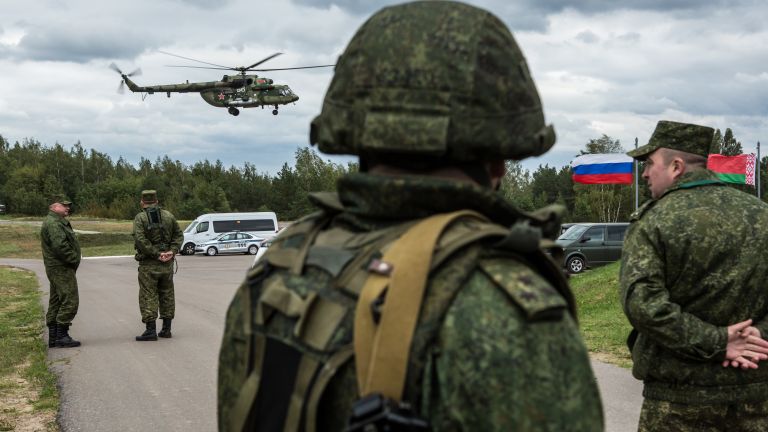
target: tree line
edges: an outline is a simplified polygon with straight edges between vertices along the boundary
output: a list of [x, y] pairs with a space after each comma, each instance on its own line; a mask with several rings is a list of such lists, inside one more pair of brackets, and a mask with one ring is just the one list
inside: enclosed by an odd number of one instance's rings
[[[293, 167], [286, 162], [275, 176], [260, 172], [248, 161], [241, 167], [225, 167], [219, 160], [212, 162], [206, 160], [189, 165], [164, 157], [151, 161], [143, 157], [136, 167], [121, 157], [114, 161], [106, 154], [92, 149], [86, 150], [79, 141], [68, 150], [58, 143], [47, 146], [33, 139], [26, 139], [12, 144], [0, 135], [0, 203], [5, 204], [9, 213], [25, 215], [45, 215], [50, 195], [63, 192], [75, 203], [75, 212], [89, 216], [129, 220], [137, 213], [140, 190], [157, 189], [162, 205], [182, 219], [192, 219], [203, 213], [241, 211], [275, 211], [280, 220], [294, 220], [314, 210], [307, 198], [309, 192], [334, 190], [338, 178], [359, 168], [356, 163], [339, 164], [323, 159], [311, 148], [296, 149]], [[626, 221], [634, 208], [634, 190], [632, 185], [585, 185], [572, 183], [570, 166], [559, 168], [545, 164], [532, 171], [526, 169], [517, 161], [509, 161], [501, 193], [518, 207], [528, 211], [557, 202], [566, 208], [565, 221], [573, 222], [588, 221], [599, 222]], [[581, 153], [625, 153], [619, 140], [604, 135], [586, 143]], [[727, 155], [741, 154], [742, 148], [729, 128], [723, 134], [716, 130], [714, 148]], [[641, 181], [640, 203], [651, 196]], [[761, 173], [768, 173], [768, 156], [760, 161]], [[743, 190], [754, 193], [751, 187], [737, 186]]]
[[161, 204], [181, 219], [192, 219], [204, 213], [216, 212], [275, 211], [282, 220], [292, 220], [310, 212], [312, 208], [307, 198], [308, 192], [333, 190], [337, 179], [345, 173], [357, 170], [356, 164], [343, 165], [323, 160], [310, 148], [297, 149], [293, 168], [286, 161], [278, 173], [272, 176], [260, 171], [248, 161], [241, 167], [226, 167], [219, 161], [211, 162], [207, 160], [190, 165], [183, 164], [168, 157], [158, 158], [153, 162], [143, 157], [135, 167], [121, 157], [115, 162], [107, 155], [93, 149], [85, 150], [79, 141], [68, 150], [58, 143], [50, 147], [30, 138], [11, 144], [0, 135], [0, 203], [6, 204], [8, 213], [27, 215], [43, 215], [47, 213], [48, 200], [51, 195], [64, 192], [74, 203], [75, 212], [95, 217], [122, 219], [133, 219], [139, 208], [140, 190], [157, 189]]

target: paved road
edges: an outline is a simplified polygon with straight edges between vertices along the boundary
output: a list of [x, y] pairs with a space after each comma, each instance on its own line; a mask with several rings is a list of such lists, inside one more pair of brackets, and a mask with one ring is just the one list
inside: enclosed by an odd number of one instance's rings
[[[60, 423], [64, 432], [83, 431], [215, 431], [216, 377], [217, 358], [226, 307], [252, 260], [251, 256], [223, 256], [211, 257], [196, 255], [178, 257], [179, 269], [176, 277], [176, 315], [172, 339], [138, 343], [133, 338], [143, 331], [138, 308], [138, 289], [136, 264], [132, 258], [85, 258], [77, 273], [80, 292], [80, 308], [70, 333], [84, 344], [78, 348], [49, 350], [49, 357], [58, 376], [61, 389]], [[627, 370], [593, 361], [603, 397], [608, 432], [622, 432], [636, 430], [641, 400], [641, 385], [631, 377]], [[0, 259], [0, 263], [26, 268], [36, 272], [47, 304], [48, 283], [41, 260]]]

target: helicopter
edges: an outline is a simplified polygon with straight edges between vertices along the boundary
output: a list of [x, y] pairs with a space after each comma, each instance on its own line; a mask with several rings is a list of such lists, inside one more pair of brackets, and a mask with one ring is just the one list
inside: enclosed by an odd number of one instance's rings
[[142, 101], [149, 95], [156, 93], [166, 93], [170, 99], [171, 93], [199, 93], [205, 102], [216, 107], [227, 108], [230, 115], [237, 116], [241, 113], [239, 108], [245, 108], [273, 106], [272, 114], [277, 116], [279, 105], [284, 105], [298, 101], [300, 97], [292, 91], [288, 85], [274, 83], [272, 79], [247, 72], [275, 71], [332, 67], [336, 65], [321, 65], [283, 68], [255, 69], [260, 65], [282, 54], [277, 52], [249, 66], [230, 67], [202, 61], [166, 52], [158, 51], [164, 54], [200, 63], [206, 64], [211, 66], [189, 66], [169, 65], [169, 67], [179, 67], [237, 71], [235, 75], [224, 75], [220, 81], [199, 82], [162, 85], [140, 86], [133, 82], [129, 77], [141, 75], [141, 68], [125, 74], [114, 62], [108, 66], [121, 75], [122, 79], [118, 88], [118, 93], [123, 93], [126, 85], [133, 92], [142, 93]]

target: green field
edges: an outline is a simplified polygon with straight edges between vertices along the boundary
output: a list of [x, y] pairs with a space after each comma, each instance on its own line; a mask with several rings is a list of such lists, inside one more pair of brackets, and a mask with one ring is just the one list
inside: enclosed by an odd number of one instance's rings
[[629, 323], [621, 308], [619, 301], [619, 284], [618, 280], [619, 262], [606, 266], [597, 268], [571, 278], [570, 283], [576, 299], [582, 335], [589, 350], [598, 360], [626, 367], [631, 367], [631, 358], [625, 342], [631, 328]]
[[[78, 237], [84, 257], [99, 256], [134, 255], [131, 220], [114, 220], [71, 217], [70, 221], [72, 226], [78, 233]], [[42, 259], [39, 234], [41, 218], [13, 218], [5, 217], [1, 219], [11, 223], [0, 223], [0, 258], [31, 258]], [[188, 225], [190, 221], [178, 221], [182, 230]]]
[[36, 430], [57, 431], [58, 427], [55, 420], [59, 404], [59, 396], [54, 375], [49, 371], [46, 359], [47, 348], [40, 336], [44, 329], [43, 312], [37, 280], [34, 274], [25, 270], [0, 266], [0, 431], [25, 430]]

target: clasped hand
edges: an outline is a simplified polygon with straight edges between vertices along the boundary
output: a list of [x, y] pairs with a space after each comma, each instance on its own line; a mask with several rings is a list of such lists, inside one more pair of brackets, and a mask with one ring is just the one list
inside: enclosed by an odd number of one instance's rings
[[764, 340], [761, 335], [760, 330], [755, 327], [751, 326], [752, 320], [750, 319], [745, 321], [728, 326], [728, 338], [726, 354], [726, 360], [722, 362], [723, 367], [738, 367], [744, 369], [757, 369], [759, 361], [768, 359], [768, 341]]
[[158, 260], [162, 262], [167, 262], [174, 258], [174, 253], [171, 251], [164, 251], [166, 252], [161, 252], [158, 258]]

